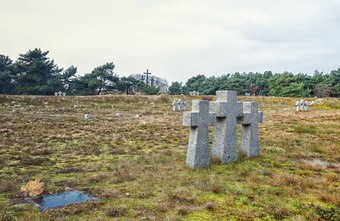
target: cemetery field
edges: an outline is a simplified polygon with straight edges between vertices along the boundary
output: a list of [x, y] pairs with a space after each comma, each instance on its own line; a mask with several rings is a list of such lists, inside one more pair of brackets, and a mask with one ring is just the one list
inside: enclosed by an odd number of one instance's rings
[[[216, 160], [212, 160], [207, 168], [193, 170], [185, 167], [186, 151], [190, 128], [182, 126], [183, 112], [172, 112], [172, 102], [177, 99], [189, 100], [189, 111], [193, 99], [211, 99], [216, 100], [214, 96], [128, 96], [121, 95], [111, 96], [65, 97], [29, 96], [14, 96], [0, 95], [0, 220], [183, 220], [340, 220], [340, 98], [321, 99], [311, 98], [304, 99], [314, 103], [309, 106], [309, 111], [296, 112], [295, 102], [300, 98], [254, 97], [238, 97], [238, 101], [259, 101], [259, 111], [263, 111], [263, 123], [259, 124], [260, 157], [251, 159], [239, 155], [239, 161], [223, 165]], [[92, 196], [97, 197], [98, 201], [68, 205], [64, 208], [40, 211], [25, 201], [20, 189], [22, 185], [39, 177], [45, 184], [44, 194], [54, 194], [72, 190], [84, 191]], [[210, 127], [210, 147], [212, 142], [213, 127]], [[90, 114], [93, 119], [85, 119], [84, 114]], [[238, 138], [241, 130], [238, 124]], [[119, 118], [116, 113], [123, 114]], [[143, 117], [137, 118], [138, 113]], [[18, 112], [12, 113], [15, 108]]]

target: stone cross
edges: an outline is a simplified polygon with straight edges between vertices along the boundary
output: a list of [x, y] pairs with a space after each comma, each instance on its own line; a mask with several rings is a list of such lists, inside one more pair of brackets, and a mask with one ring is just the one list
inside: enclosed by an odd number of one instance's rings
[[302, 110], [303, 112], [304, 108], [304, 100], [302, 98], [300, 101], [300, 110]]
[[184, 112], [183, 117], [183, 126], [190, 126], [190, 132], [187, 153], [186, 166], [193, 168], [201, 168], [209, 164], [209, 126], [215, 125], [216, 121], [216, 113], [209, 113], [209, 101], [205, 100], [193, 100], [192, 103], [192, 112]]
[[184, 103], [182, 99], [179, 99], [178, 103], [179, 107], [179, 111], [183, 111], [183, 105]]
[[300, 101], [296, 101], [296, 111], [298, 111], [299, 113], [300, 109]]
[[142, 74], [145, 74], [146, 76], [146, 84], [149, 85], [149, 75], [150, 75], [152, 74], [148, 72], [148, 68], [147, 71]]
[[173, 111], [175, 111], [175, 113], [178, 109], [177, 110], [178, 106], [178, 102], [176, 99], [173, 103]]
[[304, 104], [304, 111], [308, 111], [309, 102], [307, 101], [305, 101]]
[[256, 102], [243, 102], [243, 117], [239, 118], [238, 123], [242, 124], [241, 132], [240, 151], [246, 154], [247, 157], [257, 157], [259, 154], [259, 146], [258, 127], [258, 123], [262, 123], [263, 121], [263, 112], [258, 112], [258, 103]]
[[237, 160], [237, 117], [241, 117], [243, 109], [242, 103], [237, 102], [237, 91], [216, 91], [216, 102], [210, 102], [210, 112], [216, 112], [217, 120], [216, 124], [214, 128], [214, 132], [212, 148], [212, 157], [220, 159], [222, 164]]
[[184, 111], [188, 111], [188, 101], [184, 101]]

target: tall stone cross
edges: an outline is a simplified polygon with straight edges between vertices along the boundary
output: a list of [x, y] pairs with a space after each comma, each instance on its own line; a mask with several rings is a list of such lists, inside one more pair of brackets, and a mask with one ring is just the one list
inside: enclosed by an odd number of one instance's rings
[[242, 124], [241, 134], [240, 147], [240, 151], [246, 154], [247, 157], [257, 157], [259, 154], [259, 146], [258, 127], [258, 123], [262, 123], [263, 121], [263, 112], [258, 112], [258, 103], [256, 102], [243, 102], [243, 117], [239, 118], [238, 123]]
[[192, 112], [184, 112], [183, 117], [183, 126], [190, 126], [190, 132], [187, 153], [186, 166], [193, 168], [201, 168], [209, 164], [209, 131], [208, 127], [216, 124], [216, 113], [209, 113], [209, 101], [205, 100], [193, 100], [192, 103]]
[[148, 86], [149, 82], [149, 75], [150, 75], [152, 74], [148, 72], [148, 68], [147, 71], [142, 74], [145, 74], [146, 76], [146, 83]]
[[216, 91], [216, 102], [211, 102], [210, 107], [210, 112], [215, 112], [217, 117], [217, 121], [214, 128], [214, 132], [212, 148], [212, 157], [220, 159], [222, 164], [237, 160], [237, 117], [241, 117], [243, 108], [242, 103], [237, 102], [237, 91]]

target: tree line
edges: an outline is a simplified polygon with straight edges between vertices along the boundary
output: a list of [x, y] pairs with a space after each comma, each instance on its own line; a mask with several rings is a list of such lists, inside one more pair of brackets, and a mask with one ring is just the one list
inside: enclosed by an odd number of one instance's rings
[[158, 94], [159, 88], [148, 85], [132, 76], [126, 77], [120, 77], [113, 72], [115, 66], [113, 62], [109, 62], [93, 69], [91, 73], [88, 73], [82, 76], [77, 76], [77, 67], [71, 66], [66, 69], [59, 68], [54, 61], [47, 57], [49, 52], [36, 48], [23, 54], [19, 54], [19, 58], [14, 63], [8, 56], [0, 54], [0, 94], [17, 94], [40, 95], [52, 95], [58, 91], [64, 92], [68, 95], [96, 95], [108, 92], [119, 92], [128, 94], [130, 92], [139, 92], [147, 94]]
[[[19, 54], [19, 58], [14, 62], [7, 56], [0, 54], [0, 94], [19, 94], [42, 95], [52, 95], [58, 91], [66, 92], [67, 95], [95, 95], [110, 92], [119, 92], [124, 93], [139, 92], [147, 94], [155, 94], [159, 93], [159, 88], [145, 84], [140, 78], [132, 75], [128, 77], [120, 77], [113, 72], [115, 65], [111, 62], [104, 64], [93, 69], [92, 72], [81, 76], [77, 76], [77, 67], [71, 66], [64, 70], [56, 65], [54, 61], [47, 57], [49, 52], [38, 49], [33, 49], [23, 54]], [[238, 95], [252, 95], [294, 97], [309, 97], [313, 96], [322, 97], [340, 97], [340, 68], [327, 74], [321, 72], [315, 71], [313, 75], [309, 75], [300, 73], [296, 75], [288, 72], [273, 74], [270, 70], [263, 73], [256, 72], [227, 74], [217, 77], [208, 77], [200, 74], [191, 78], [184, 84], [181, 82], [174, 81], [169, 88], [169, 93], [173, 95], [180, 94], [189, 94], [190, 91], [197, 91], [203, 95], [215, 95], [217, 90], [233, 90], [237, 91]]]
[[272, 96], [289, 97], [340, 97], [340, 68], [332, 71], [328, 75], [318, 71], [315, 71], [313, 75], [309, 75], [300, 73], [296, 75], [288, 72], [273, 74], [270, 70], [263, 73], [242, 73], [237, 72], [233, 74], [228, 74], [217, 77], [207, 77], [204, 75], [199, 75], [192, 77], [183, 85], [183, 83], [175, 81], [170, 85], [169, 90], [170, 94], [189, 94], [190, 91], [197, 91], [201, 94], [208, 95], [215, 95], [217, 90], [232, 90], [237, 91], [238, 95]]

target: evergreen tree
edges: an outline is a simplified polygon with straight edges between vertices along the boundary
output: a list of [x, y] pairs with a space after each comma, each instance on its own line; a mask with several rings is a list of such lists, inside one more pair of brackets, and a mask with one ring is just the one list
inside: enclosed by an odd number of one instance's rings
[[0, 53], [0, 94], [9, 94], [13, 92], [14, 88], [13, 89], [12, 78], [13, 70], [12, 61], [8, 56], [2, 55]]
[[339, 69], [331, 71], [330, 75], [328, 77], [325, 81], [325, 82], [330, 88], [330, 93], [332, 97], [340, 97], [340, 67]]
[[168, 89], [171, 95], [177, 95], [182, 94], [182, 83], [180, 83], [176, 81], [174, 82], [172, 82], [172, 83], [169, 87]]
[[39, 49], [30, 50], [24, 54], [20, 54], [18, 60], [15, 62], [14, 67], [15, 75], [14, 79], [17, 84], [17, 92], [20, 94], [50, 95], [51, 95], [57, 90], [62, 89], [62, 85], [59, 81], [60, 77], [59, 73], [62, 71], [54, 62], [54, 60], [50, 60], [47, 56], [49, 52], [47, 51], [44, 52]]

